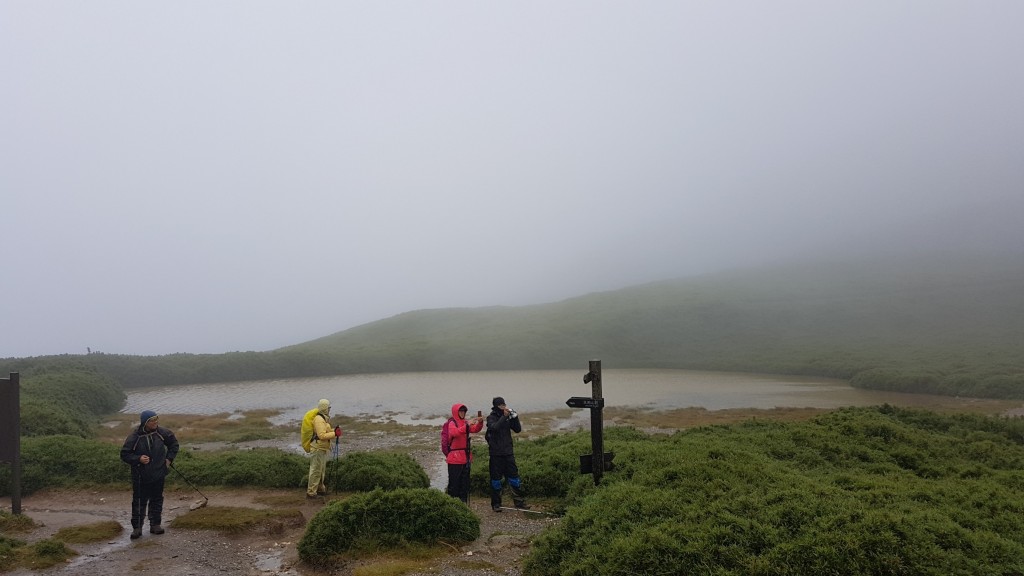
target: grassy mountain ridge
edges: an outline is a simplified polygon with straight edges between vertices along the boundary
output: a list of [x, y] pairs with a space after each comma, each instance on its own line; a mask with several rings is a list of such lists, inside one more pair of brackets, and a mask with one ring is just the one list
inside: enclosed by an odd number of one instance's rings
[[909, 384], [942, 393], [986, 393], [986, 387], [1016, 383], [1024, 393], [1024, 260], [1008, 259], [828, 262], [740, 271], [658, 282], [536, 306], [426, 310], [405, 313], [281, 350], [330, 355], [399, 357], [404, 369], [420, 370], [576, 367], [589, 358], [601, 358], [609, 366], [714, 369], [806, 374], [859, 379], [863, 385], [906, 390]]
[[662, 281], [532, 306], [437, 309], [411, 311], [310, 341], [266, 352], [233, 352], [225, 354], [178, 354], [151, 357], [98, 354], [0, 360], [0, 373], [67, 366], [91, 368], [110, 375], [124, 387], [381, 372], [421, 371], [576, 368], [595, 357], [616, 368], [680, 368], [813, 375], [848, 379], [855, 385], [874, 388], [971, 396], [1024, 398], [1024, 257], [1012, 255], [1000, 257], [824, 261], [735, 271]]

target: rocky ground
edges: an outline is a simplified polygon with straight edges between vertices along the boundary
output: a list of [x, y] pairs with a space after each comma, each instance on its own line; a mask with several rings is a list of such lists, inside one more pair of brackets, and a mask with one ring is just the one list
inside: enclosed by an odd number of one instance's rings
[[[296, 546], [305, 529], [305, 522], [279, 525], [251, 533], [226, 536], [212, 531], [176, 529], [173, 519], [188, 512], [191, 505], [203, 499], [196, 491], [186, 486], [169, 489], [165, 494], [164, 522], [168, 529], [164, 535], [152, 535], [146, 530], [141, 539], [130, 541], [130, 487], [119, 491], [42, 491], [22, 498], [22, 511], [41, 526], [27, 534], [16, 534], [17, 538], [31, 542], [49, 537], [62, 528], [113, 519], [126, 528], [121, 535], [100, 543], [69, 546], [80, 554], [64, 565], [41, 571], [21, 569], [6, 573], [15, 576], [34, 574], [110, 576], [129, 574], [159, 574], [163, 576], [264, 576], [268, 575], [317, 576], [352, 574], [362, 563], [354, 562], [329, 569], [315, 569], [299, 561]], [[507, 511], [500, 513], [491, 512], [487, 498], [471, 499], [471, 507], [481, 519], [481, 538], [461, 548], [449, 550], [412, 575], [422, 574], [456, 576], [487, 574], [518, 575], [531, 538], [559, 520], [550, 516]], [[248, 489], [202, 489], [212, 506], [265, 508], [268, 498], [290, 498], [291, 491]], [[401, 434], [351, 434], [343, 438], [343, 451], [385, 449], [401, 445], [427, 445], [434, 440], [435, 432], [418, 432], [415, 437]], [[444, 485], [443, 458], [438, 451], [424, 449], [411, 452], [429, 474], [435, 487]], [[307, 522], [325, 503], [319, 500], [306, 500], [301, 488], [295, 491], [295, 506]], [[0, 501], [0, 505], [10, 511], [10, 498]]]

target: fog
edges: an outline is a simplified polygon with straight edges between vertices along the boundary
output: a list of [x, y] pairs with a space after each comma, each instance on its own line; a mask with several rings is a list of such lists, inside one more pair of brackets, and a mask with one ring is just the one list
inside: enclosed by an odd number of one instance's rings
[[412, 309], [534, 304], [651, 281], [824, 255], [912, 250], [1007, 250], [1024, 255], [1018, 216], [1024, 212], [1024, 2], [1007, 1], [719, 2], [658, 1], [277, 3], [264, 1], [151, 3], [6, 1], [0, 4], [0, 295], [0, 357], [95, 352], [138, 354], [264, 350], [295, 344]]

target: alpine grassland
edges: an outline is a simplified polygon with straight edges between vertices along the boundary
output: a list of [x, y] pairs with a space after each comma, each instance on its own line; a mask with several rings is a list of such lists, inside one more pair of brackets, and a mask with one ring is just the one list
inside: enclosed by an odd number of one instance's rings
[[610, 433], [604, 447], [616, 453], [614, 471], [605, 474], [600, 486], [575, 480], [565, 489], [552, 489], [558, 483], [533, 477], [572, 466], [574, 458], [557, 451], [521, 452], [520, 464], [528, 491], [565, 492], [565, 519], [535, 539], [523, 573], [540, 575], [631, 574], [803, 575], [808, 574], [881, 575], [998, 575], [1024, 572], [1024, 420], [968, 415], [946, 416], [885, 406], [839, 410], [805, 422], [748, 422], [681, 431], [670, 436], [647, 436], [634, 431]]
[[345, 499], [332, 501], [312, 518], [298, 545], [299, 558], [313, 564], [327, 563], [341, 555], [374, 554], [397, 549], [436, 545], [442, 541], [455, 546], [473, 541], [480, 536], [480, 520], [464, 503], [437, 490], [426, 488], [404, 488], [389, 491], [379, 490], [357, 494]]

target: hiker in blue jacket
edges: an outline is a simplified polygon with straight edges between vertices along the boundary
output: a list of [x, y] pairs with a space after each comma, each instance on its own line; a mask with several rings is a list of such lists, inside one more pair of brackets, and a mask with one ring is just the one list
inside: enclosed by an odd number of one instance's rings
[[140, 425], [128, 435], [120, 451], [120, 459], [130, 465], [133, 486], [132, 515], [131, 521], [133, 529], [130, 539], [138, 539], [142, 534], [142, 528], [148, 513], [151, 534], [162, 534], [166, 531], [162, 526], [163, 490], [168, 471], [179, 450], [179, 444], [173, 432], [166, 428], [159, 426], [159, 418], [154, 411], [146, 410], [140, 414]]
[[502, 477], [507, 478], [515, 507], [521, 509], [529, 509], [525, 499], [514, 454], [512, 432], [520, 433], [522, 429], [517, 413], [506, 406], [505, 400], [501, 397], [495, 397], [492, 402], [493, 408], [487, 419], [487, 431], [485, 435], [489, 451], [489, 472], [492, 491], [491, 504], [493, 512], [501, 512]]

